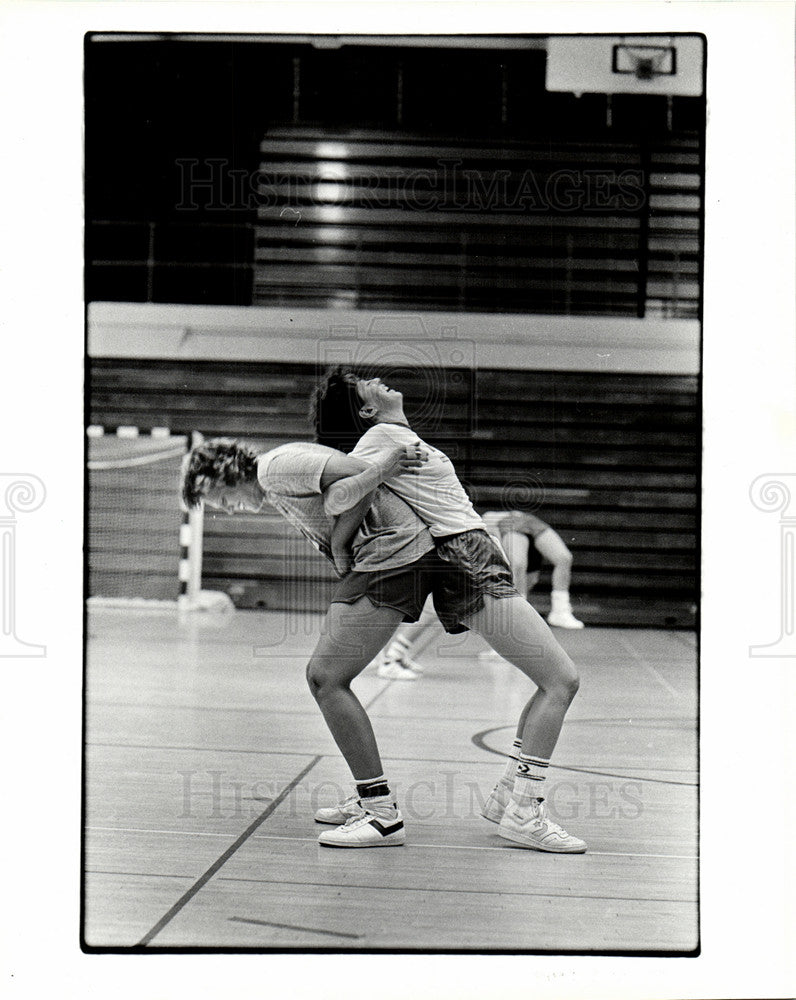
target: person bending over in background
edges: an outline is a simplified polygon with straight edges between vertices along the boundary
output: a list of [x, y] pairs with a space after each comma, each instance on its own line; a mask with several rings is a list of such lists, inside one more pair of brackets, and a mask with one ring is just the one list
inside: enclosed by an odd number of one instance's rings
[[538, 582], [542, 560], [552, 563], [551, 594], [551, 609], [546, 619], [551, 626], [569, 629], [583, 629], [585, 624], [573, 616], [569, 592], [571, 578], [572, 554], [559, 534], [548, 524], [532, 513], [515, 510], [506, 512], [496, 511], [485, 512], [482, 516], [489, 530], [498, 536], [511, 564], [515, 585], [521, 594], [529, 594]]
[[[463, 590], [454, 624], [478, 632], [498, 654], [519, 668], [538, 688], [523, 709], [517, 726], [513, 758], [487, 800], [482, 814], [499, 825], [499, 836], [525, 847], [561, 853], [583, 853], [587, 845], [548, 819], [544, 803], [545, 776], [567, 711], [580, 683], [576, 669], [543, 620], [512, 584], [510, 567], [501, 548], [473, 508], [446, 454], [422, 441], [410, 427], [403, 409], [403, 394], [386, 386], [379, 378], [365, 379], [339, 368], [329, 374], [314, 395], [311, 409], [317, 441], [370, 462], [380, 462], [398, 446], [422, 451], [429, 459], [409, 474], [401, 471], [390, 478], [389, 489], [409, 504], [428, 527], [439, 556]], [[434, 593], [435, 612], [446, 627], [451, 623]]]

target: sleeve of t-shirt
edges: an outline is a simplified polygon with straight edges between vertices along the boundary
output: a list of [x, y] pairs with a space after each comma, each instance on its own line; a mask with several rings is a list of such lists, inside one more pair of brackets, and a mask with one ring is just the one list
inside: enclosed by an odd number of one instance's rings
[[388, 426], [377, 424], [369, 429], [359, 440], [351, 454], [364, 460], [374, 461], [384, 453], [393, 449], [398, 442], [397, 438], [392, 435]]
[[299, 498], [321, 494], [321, 476], [332, 452], [319, 449], [287, 446], [289, 447], [264, 455], [258, 466], [258, 479], [262, 488], [279, 496]]

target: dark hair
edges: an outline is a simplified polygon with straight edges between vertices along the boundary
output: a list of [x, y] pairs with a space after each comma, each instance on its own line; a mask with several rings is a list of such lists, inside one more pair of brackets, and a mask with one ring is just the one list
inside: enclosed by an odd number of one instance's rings
[[359, 439], [373, 424], [360, 416], [359, 411], [363, 404], [358, 394], [356, 385], [357, 375], [339, 366], [328, 371], [324, 379], [313, 392], [310, 405], [310, 421], [313, 427], [316, 442], [348, 453], [353, 449]]
[[198, 506], [202, 499], [213, 486], [221, 484], [232, 487], [256, 478], [258, 455], [251, 447], [231, 439], [213, 439], [195, 447], [187, 456], [183, 464], [181, 490], [181, 497], [186, 507], [190, 509]]

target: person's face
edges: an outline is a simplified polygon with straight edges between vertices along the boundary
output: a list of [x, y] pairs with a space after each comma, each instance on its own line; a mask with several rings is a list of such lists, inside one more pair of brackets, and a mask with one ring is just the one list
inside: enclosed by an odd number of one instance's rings
[[251, 480], [233, 487], [222, 484], [217, 484], [210, 488], [203, 500], [208, 507], [225, 511], [226, 513], [233, 514], [237, 512], [258, 513], [262, 508], [265, 502], [265, 497], [256, 481]]
[[384, 384], [380, 378], [356, 379], [357, 393], [365, 408], [371, 408], [378, 412], [394, 409], [402, 405], [402, 394], [398, 391], [390, 388]]

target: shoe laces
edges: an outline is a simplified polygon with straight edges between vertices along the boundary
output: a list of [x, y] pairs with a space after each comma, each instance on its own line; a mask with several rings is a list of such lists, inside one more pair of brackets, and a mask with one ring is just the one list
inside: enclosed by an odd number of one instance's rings
[[569, 834], [559, 825], [552, 820], [547, 813], [543, 798], [536, 800], [538, 804], [535, 813], [538, 820], [544, 824], [548, 832], [559, 834], [563, 837], [569, 837]]
[[353, 815], [347, 819], [343, 825], [347, 828], [352, 828], [369, 822], [373, 819], [375, 814], [363, 809], [362, 813], [355, 815]]

